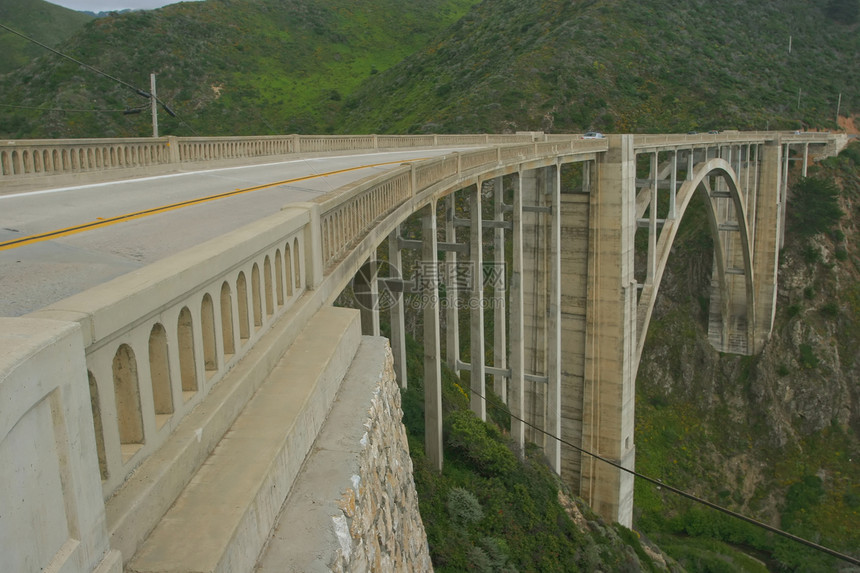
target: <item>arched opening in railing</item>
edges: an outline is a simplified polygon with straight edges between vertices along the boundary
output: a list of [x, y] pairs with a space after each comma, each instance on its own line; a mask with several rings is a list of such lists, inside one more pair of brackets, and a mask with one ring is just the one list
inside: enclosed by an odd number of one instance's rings
[[237, 280], [237, 299], [238, 304], [240, 339], [242, 344], [250, 338], [250, 328], [248, 303], [247, 282], [244, 272], [240, 271]]
[[128, 344], [122, 344], [115, 353], [112, 366], [117, 422], [123, 462], [128, 461], [140, 448], [144, 441], [143, 419], [141, 409], [137, 364], [133, 350]]
[[102, 411], [97, 382], [94, 377], [91, 371], [87, 371], [92, 413], [93, 417], [95, 438], [100, 474], [102, 480], [107, 480], [108, 476], [108, 471], [105, 450], [103, 425], [101, 412]]
[[276, 249], [275, 258], [275, 269], [277, 302], [278, 306], [282, 306], [284, 303], [284, 283], [282, 259], [280, 249]]
[[298, 238], [294, 238], [293, 245], [294, 256], [293, 260], [294, 268], [294, 275], [295, 287], [297, 291], [301, 289], [302, 282], [301, 269], [301, 253], [299, 247], [299, 243]]
[[271, 316], [274, 312], [274, 304], [273, 289], [271, 269], [271, 263], [268, 254], [264, 259], [264, 266], [263, 270], [264, 276], [265, 300], [266, 310], [266, 315]]
[[179, 315], [177, 326], [177, 337], [179, 353], [180, 376], [184, 402], [188, 400], [196, 393], [198, 387], [196, 362], [194, 348], [193, 325], [192, 315], [188, 307], [183, 307]]
[[261, 286], [259, 267], [255, 262], [252, 267], [252, 281], [251, 289], [253, 312], [254, 325], [257, 330], [262, 326], [262, 303], [260, 291]]
[[169, 364], [169, 356], [166, 331], [161, 324], [155, 324], [152, 328], [149, 339], [149, 355], [150, 373], [154, 408], [157, 427], [161, 428], [174, 412], [174, 406], [171, 386]]
[[218, 365], [215, 318], [213, 300], [207, 292], [203, 298], [201, 304], [201, 324], [203, 348], [204, 368], [207, 376], [210, 377], [218, 370]]
[[226, 363], [231, 356], [235, 354], [235, 349], [233, 323], [231, 290], [228, 282], [225, 281], [221, 287], [220, 301], [221, 309], [221, 324], [223, 344], [223, 350], [225, 358]]
[[293, 295], [292, 268], [292, 263], [291, 248], [289, 243], [286, 243], [284, 251], [285, 255], [285, 273], [287, 297], [291, 297]]

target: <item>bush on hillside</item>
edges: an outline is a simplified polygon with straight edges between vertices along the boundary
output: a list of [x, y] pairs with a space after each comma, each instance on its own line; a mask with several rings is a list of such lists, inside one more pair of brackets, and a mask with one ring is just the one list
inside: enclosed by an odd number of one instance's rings
[[830, 232], [844, 214], [838, 204], [839, 190], [835, 182], [829, 178], [806, 177], [799, 179], [797, 183], [792, 186], [792, 193], [789, 199], [790, 205], [789, 213], [794, 224], [794, 230], [803, 236], [810, 237], [820, 233]]

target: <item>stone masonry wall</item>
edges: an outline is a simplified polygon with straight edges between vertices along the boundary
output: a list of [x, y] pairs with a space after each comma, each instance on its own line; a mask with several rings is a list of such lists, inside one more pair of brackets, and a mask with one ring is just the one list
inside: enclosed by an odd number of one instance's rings
[[353, 486], [346, 489], [339, 504], [343, 514], [333, 518], [341, 547], [337, 552], [337, 560], [331, 569], [336, 572], [385, 571], [432, 571], [426, 535], [419, 512], [417, 494], [412, 476], [412, 466], [405, 429], [401, 421], [402, 416], [399, 387], [395, 378], [390, 347], [386, 343], [384, 370], [374, 390], [365, 425], [366, 431], [360, 442], [362, 449], [359, 455], [359, 473], [352, 476]]
[[277, 524], [260, 556], [255, 573], [427, 572], [432, 570], [427, 539], [419, 511], [405, 429], [401, 421], [400, 389], [395, 378], [392, 353], [386, 338], [364, 336], [322, 428], [282, 508]]

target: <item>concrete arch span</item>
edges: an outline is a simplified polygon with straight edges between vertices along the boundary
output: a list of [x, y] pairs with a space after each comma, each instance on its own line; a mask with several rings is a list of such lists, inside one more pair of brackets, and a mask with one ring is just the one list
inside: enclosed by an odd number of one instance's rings
[[[507, 309], [506, 341], [493, 340], [492, 364], [464, 364], [446, 326], [439, 332], [440, 305], [423, 307], [424, 332], [425, 450], [435, 467], [442, 469], [442, 453], [439, 363], [444, 357], [455, 370], [469, 370], [479, 393], [489, 376], [512, 412], [532, 426], [632, 469], [635, 458], [634, 428], [635, 380], [642, 347], [656, 296], [679, 224], [695, 193], [704, 194], [715, 251], [712, 285], [711, 342], [722, 351], [756, 353], [769, 335], [775, 294], [777, 244], [783, 207], [779, 197], [779, 146], [763, 142], [750, 154], [750, 146], [674, 145], [669, 149], [635, 147], [632, 136], [610, 135], [604, 153], [561, 153], [535, 158], [509, 158], [462, 170], [462, 161], [448, 157], [420, 172], [404, 165], [389, 176], [412, 180], [412, 192], [391, 202], [377, 199], [361, 229], [321, 249], [334, 255], [325, 263], [324, 297], [332, 303], [384, 241], [388, 241], [389, 261], [399, 261], [401, 248], [419, 249], [419, 257], [433, 267], [450, 260], [439, 253], [453, 251], [464, 260], [481, 265], [481, 250], [488, 242], [476, 228], [499, 230], [513, 246]], [[554, 470], [604, 517], [629, 525], [632, 518], [632, 477], [512, 421], [511, 434], [518, 446], [529, 440], [542, 446]], [[486, 180], [504, 177], [514, 190], [513, 199], [499, 205], [505, 216], [482, 216], [478, 191]], [[351, 220], [361, 189], [349, 189], [339, 205], [322, 204], [319, 214], [321, 221]], [[453, 222], [470, 228], [470, 234], [448, 235], [447, 197], [460, 192], [469, 194], [469, 206]], [[640, 283], [635, 272], [636, 229], [649, 226], [648, 277]], [[405, 312], [392, 308], [392, 347], [399, 381], [405, 386], [403, 328], [393, 325]], [[637, 154], [652, 153], [651, 200], [637, 193]], [[672, 190], [672, 215], [657, 224], [656, 211], [641, 219], [660, 188]], [[584, 161], [581, 187], [561, 191], [562, 165]], [[413, 215], [421, 218], [421, 240], [401, 240], [399, 226]], [[482, 308], [487, 290], [462, 290], [470, 308]], [[674, 169], [657, 169], [659, 153], [672, 153]], [[678, 156], [686, 158], [685, 180], [677, 186]], [[485, 416], [485, 403], [474, 400], [471, 405], [477, 416]], [[469, 339], [485, 340], [479, 325]], [[443, 324], [459, 324], [449, 314]], [[378, 317], [361, 323], [378, 325]], [[495, 362], [497, 354], [508, 360]]]
[[[660, 284], [682, 220], [694, 195], [698, 192], [705, 200], [710, 231], [714, 247], [714, 264], [712, 284], [712, 311], [709, 318], [709, 339], [717, 351], [750, 354], [754, 347], [755, 319], [755, 279], [753, 273], [752, 239], [755, 227], [749, 221], [747, 204], [736, 174], [731, 165], [723, 159], [715, 158], [698, 165], [691, 179], [684, 182], [678, 190], [676, 198], [677, 216], [666, 220], [657, 240], [655, 253], [649, 255], [656, 259], [654, 277], [643, 285], [637, 308], [637, 348], [634, 367], [638, 367]], [[714, 189], [709, 181], [714, 177], [723, 189]], [[742, 267], [730, 266], [736, 262], [742, 262]], [[738, 321], [738, 312], [744, 316]]]

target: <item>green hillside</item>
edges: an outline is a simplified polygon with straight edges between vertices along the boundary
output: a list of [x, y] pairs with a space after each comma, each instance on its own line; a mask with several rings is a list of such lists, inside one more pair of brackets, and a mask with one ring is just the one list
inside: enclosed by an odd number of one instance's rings
[[[860, 144], [855, 143], [840, 155], [812, 168], [808, 179], [801, 179], [798, 167], [790, 177], [786, 240], [780, 259], [777, 313], [771, 338], [761, 355], [748, 357], [716, 353], [707, 340], [708, 302], [713, 252], [703, 203], [691, 203], [679, 230], [663, 281], [637, 376], [636, 407], [637, 469], [732, 509], [818, 543], [860, 557], [860, 359], [860, 253], [856, 242], [860, 197]], [[722, 563], [739, 548], [766, 562], [770, 571], [830, 572], [846, 564], [795, 543], [770, 536], [746, 524], [705, 509], [644, 482], [636, 482], [636, 526], [691, 571], [729, 571]]]
[[689, 130], [791, 128], [834, 125], [838, 96], [843, 93], [841, 112], [860, 111], [860, 45], [855, 0], [813, 3], [803, 0], [787, 0], [779, 3], [730, 0], [725, 2], [652, 0], [584, 1], [548, 0], [542, 1], [494, 0], [482, 2], [455, 26], [445, 38], [370, 81], [346, 104], [344, 123], [338, 128], [346, 132], [455, 132], [527, 130], [574, 132], [590, 129], [620, 132], [685, 132]]
[[[424, 0], [420, 3], [390, 0], [356, 3], [349, 0], [212, 0], [171, 5], [158, 10], [128, 13], [94, 20], [85, 30], [63, 45], [64, 52], [128, 83], [149, 90], [149, 73], [157, 73], [159, 96], [179, 115], [179, 119], [164, 117], [160, 125], [162, 134], [191, 135], [239, 135], [333, 131], [332, 115], [347, 94], [367, 78], [394, 65], [460, 17], [475, 0]], [[148, 115], [122, 115], [121, 110], [138, 107], [147, 102], [131, 90], [52, 54], [9, 76], [0, 86], [0, 101], [35, 107], [69, 110], [116, 110], [112, 113], [72, 112], [3, 112], [0, 131], [4, 137], [82, 137], [137, 136], [151, 133]]]
[[[40, 0], [0, 0], [0, 23], [50, 46], [55, 46], [68, 38], [81, 29], [93, 16], [72, 10]], [[0, 29], [0, 52], [3, 56], [0, 60], [0, 76], [24, 65], [45, 53], [45, 49], [5, 30]]]

